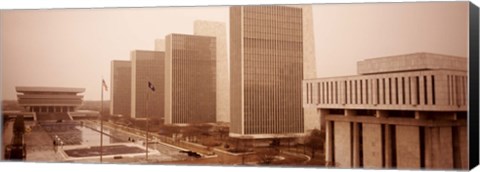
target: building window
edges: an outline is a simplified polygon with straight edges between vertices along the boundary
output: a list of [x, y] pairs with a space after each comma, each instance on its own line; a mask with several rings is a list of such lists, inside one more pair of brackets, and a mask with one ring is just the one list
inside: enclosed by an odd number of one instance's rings
[[377, 77], [376, 82], [376, 92], [377, 102], [375, 103], [379, 104], [380, 100], [380, 92], [379, 89], [380, 91], [379, 87], [380, 89], [379, 84], [379, 80]]
[[395, 82], [394, 80], [395, 84], [395, 97], [396, 95], [395, 100], [395, 104], [399, 104], [399, 94], [398, 83], [398, 79], [399, 78], [395, 77]]
[[435, 105], [436, 103], [435, 98], [436, 100], [435, 94], [436, 96], [435, 89], [435, 79], [434, 75], [431, 75], [432, 85], [432, 104]]
[[405, 85], [405, 79], [406, 78], [402, 77], [402, 84], [401, 82], [402, 90], [402, 104], [405, 104], [406, 102], [405, 98], [406, 100]]
[[382, 89], [383, 95], [383, 102], [381, 103], [386, 104], [386, 88], [385, 83], [386, 85], [385, 78], [382, 78], [382, 85], [383, 91]]
[[366, 104], [370, 103], [369, 102], [369, 95], [368, 97], [369, 93], [369, 89], [368, 85], [369, 87], [368, 82], [369, 84], [368, 80], [369, 79], [365, 80], [366, 84]]
[[357, 80], [354, 80], [354, 92], [355, 98], [354, 99], [356, 105], [358, 102], [358, 97], [357, 84]]
[[359, 98], [360, 96], [359, 100], [360, 104], [363, 104], [363, 83], [362, 85], [363, 81], [364, 80], [359, 80], [359, 85], [360, 89], [359, 90], [359, 96], [360, 94]]
[[428, 98], [427, 83], [427, 76], [423, 76], [424, 82], [424, 89], [423, 87], [424, 91], [424, 100], [425, 104], [428, 104]]
[[420, 90], [419, 81], [419, 76], [416, 76], [416, 79], [415, 84], [416, 88], [415, 92], [416, 100], [415, 104], [419, 104], [420, 102], [420, 98], [419, 94]]
[[338, 81], [335, 81], [335, 94], [336, 92], [335, 97], [335, 103], [338, 104], [338, 83], [337, 85]]
[[388, 84], [389, 86], [388, 87], [389, 91], [388, 89], [389, 99], [389, 104], [393, 104], [392, 101], [392, 89], [391, 78], [388, 78]]
[[350, 97], [350, 104], [353, 104], [353, 101], [352, 96], [353, 98], [352, 93], [352, 82], [350, 79], [349, 83]]
[[347, 92], [347, 81], [344, 81], [344, 101], [345, 105], [348, 99]]

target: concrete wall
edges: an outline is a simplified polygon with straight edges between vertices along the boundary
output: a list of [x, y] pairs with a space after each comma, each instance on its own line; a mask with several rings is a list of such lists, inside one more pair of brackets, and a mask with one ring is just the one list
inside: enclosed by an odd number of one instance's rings
[[352, 154], [351, 135], [352, 135], [350, 122], [334, 122], [334, 146], [335, 166], [337, 167], [344, 168], [348, 168], [352, 167]]
[[366, 168], [382, 168], [382, 144], [381, 125], [379, 124], [368, 124], [364, 123], [363, 126], [362, 130], [363, 132], [362, 136], [363, 150], [363, 167]]
[[419, 127], [415, 126], [408, 126], [396, 125], [396, 151], [397, 169], [420, 169], [420, 152]]

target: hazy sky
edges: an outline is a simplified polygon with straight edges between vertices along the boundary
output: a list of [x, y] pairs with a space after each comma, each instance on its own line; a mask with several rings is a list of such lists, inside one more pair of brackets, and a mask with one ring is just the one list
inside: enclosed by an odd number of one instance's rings
[[[138, 49], [147, 50], [154, 50], [154, 40], [165, 36], [170, 33], [193, 33], [193, 20], [208, 20], [226, 22], [228, 31], [229, 14], [228, 7], [181, 7], [169, 8], [97, 9], [31, 10], [0, 11], [0, 40], [2, 92], [3, 99], [16, 99], [15, 86], [53, 86], [86, 88], [85, 100], [100, 100], [101, 76], [110, 84], [110, 60], [130, 60], [130, 50]], [[314, 5], [313, 10], [317, 71], [318, 77], [324, 77], [348, 75], [356, 75], [356, 61], [368, 58], [420, 52], [429, 52], [466, 57], [468, 48], [468, 2], [450, 2], [448, 3], [394, 3], [372, 4], [330, 4]]]

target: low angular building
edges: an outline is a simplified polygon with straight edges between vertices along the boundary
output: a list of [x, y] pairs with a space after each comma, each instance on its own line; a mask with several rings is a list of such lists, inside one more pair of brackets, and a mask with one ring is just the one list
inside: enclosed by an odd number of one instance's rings
[[[160, 119], [164, 117], [164, 84], [164, 52], [156, 51], [136, 50], [131, 52], [131, 97], [130, 116], [138, 120], [142, 120], [147, 118], [154, 119]], [[154, 92], [150, 87], [155, 87]], [[149, 86], [149, 82], [152, 84]]]
[[86, 90], [83, 88], [75, 88], [53, 87], [16, 87], [18, 102], [20, 106], [25, 108], [26, 111], [35, 113], [35, 119], [40, 120], [71, 120], [72, 118], [68, 113], [74, 111], [83, 104], [83, 95], [79, 95], [77, 94], [82, 93]]
[[216, 122], [216, 48], [216, 41], [215, 37], [194, 35], [176, 34], [166, 35], [165, 54], [165, 124], [183, 124]]
[[322, 128], [326, 133], [325, 155], [327, 163], [338, 167], [349, 168], [384, 168], [417, 169], [423, 168], [432, 169], [466, 169], [468, 164], [467, 135], [467, 58], [450, 56], [428, 53], [416, 53], [396, 56], [375, 58], [361, 61], [357, 63], [358, 75], [352, 76], [312, 79], [303, 81], [303, 107], [316, 107], [321, 118]]

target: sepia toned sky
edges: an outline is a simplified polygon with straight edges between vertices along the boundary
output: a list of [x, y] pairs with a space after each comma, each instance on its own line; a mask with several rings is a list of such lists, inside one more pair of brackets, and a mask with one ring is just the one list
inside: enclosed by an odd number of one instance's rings
[[[193, 34], [193, 20], [208, 20], [226, 22], [228, 31], [229, 14], [228, 7], [220, 7], [130, 8], [102, 9], [15, 10], [5, 10], [0, 12], [0, 43], [1, 83], [3, 99], [16, 100], [15, 86], [42, 86], [81, 87], [86, 88], [85, 100], [100, 100], [101, 76], [110, 84], [110, 60], [129, 60], [131, 49], [154, 50], [154, 39], [162, 38], [170, 33]], [[326, 77], [356, 74], [356, 62], [362, 59], [418, 52], [428, 52], [467, 57], [468, 46], [468, 2], [450, 2], [448, 3], [380, 3], [358, 4], [328, 4], [314, 5], [313, 12], [317, 70], [317, 77]]]

